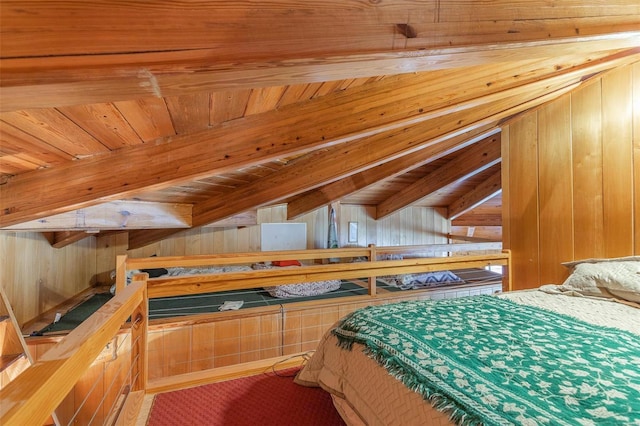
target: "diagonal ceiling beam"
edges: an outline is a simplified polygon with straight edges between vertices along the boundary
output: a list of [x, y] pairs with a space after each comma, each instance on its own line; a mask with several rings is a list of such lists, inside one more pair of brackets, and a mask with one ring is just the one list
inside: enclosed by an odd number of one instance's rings
[[2, 99], [0, 112], [38, 108], [120, 101], [148, 97], [168, 97], [200, 92], [297, 84], [455, 68], [520, 60], [603, 51], [611, 51], [637, 47], [638, 31], [628, 31], [618, 33], [548, 39], [523, 42], [488, 43], [459, 47], [431, 49], [420, 46], [407, 50], [383, 50], [334, 54], [327, 52], [322, 55], [307, 57], [292, 53], [290, 57], [247, 60], [241, 56], [229, 61], [218, 62], [215, 49], [191, 49], [167, 52], [98, 54], [78, 56], [49, 56], [0, 59]]
[[[299, 162], [302, 166], [292, 169], [285, 169], [270, 176], [270, 182], [264, 179], [234, 191], [232, 195], [221, 200], [215, 199], [194, 205], [193, 226], [200, 226], [213, 221], [219, 220], [246, 209], [259, 207], [289, 197], [294, 191], [290, 189], [291, 185], [310, 188], [319, 185], [312, 179], [315, 173], [323, 174], [322, 168], [314, 161], [312, 166], [307, 167], [309, 162]], [[427, 123], [426, 130], [419, 132], [421, 139], [431, 134], [443, 136], [434, 136], [431, 142], [446, 140], [477, 128], [483, 128], [494, 125], [500, 120], [541, 104], [571, 90], [577, 83], [569, 84], [563, 80], [555, 91], [546, 87], [552, 93], [539, 93], [531, 100], [512, 107], [512, 96], [484, 104], [479, 103], [472, 109], [455, 112], [449, 115], [439, 116]], [[130, 231], [129, 236], [129, 249], [139, 248], [170, 236], [179, 231], [173, 230], [147, 230], [143, 231]], [[422, 126], [412, 126], [411, 131], [420, 130]], [[398, 133], [406, 138], [405, 130]], [[380, 135], [382, 141], [385, 141], [386, 135]], [[349, 158], [358, 158], [352, 152]], [[290, 176], [296, 176], [295, 180], [289, 181]], [[311, 172], [308, 167], [317, 167]], [[355, 147], [362, 148], [357, 142]], [[402, 145], [408, 141], [402, 139]], [[371, 138], [367, 142], [371, 146]], [[331, 180], [338, 179], [334, 176]], [[535, 91], [526, 93], [529, 95]], [[523, 99], [529, 99], [526, 95]], [[304, 191], [299, 189], [297, 193]], [[331, 158], [335, 161], [335, 156]]]
[[287, 219], [291, 220], [311, 211], [339, 200], [348, 195], [406, 172], [465, 148], [479, 141], [490, 137], [500, 130], [490, 124], [483, 127], [471, 129], [461, 134], [451, 133], [444, 135], [439, 139], [443, 141], [436, 144], [436, 140], [431, 141], [435, 145], [431, 145], [416, 152], [385, 163], [375, 167], [333, 182], [293, 198], [287, 205]]
[[383, 218], [423, 198], [445, 186], [477, 174], [496, 164], [501, 161], [500, 146], [499, 138], [494, 137], [474, 145], [452, 160], [385, 200], [377, 205], [376, 220]]
[[487, 201], [502, 192], [501, 179], [501, 172], [498, 171], [486, 180], [464, 195], [449, 205], [448, 210], [448, 219], [453, 220]]

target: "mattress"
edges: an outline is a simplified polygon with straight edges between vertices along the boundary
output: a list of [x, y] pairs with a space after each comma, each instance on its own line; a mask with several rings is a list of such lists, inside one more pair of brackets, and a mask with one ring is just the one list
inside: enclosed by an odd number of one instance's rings
[[[446, 409], [438, 411], [418, 393], [411, 390], [403, 383], [392, 375], [382, 366], [365, 353], [363, 344], [354, 343], [352, 350], [345, 350], [339, 346], [338, 340], [334, 334], [327, 332], [314, 355], [296, 377], [296, 383], [307, 386], [319, 386], [331, 393], [337, 409], [348, 425], [438, 425], [453, 424]], [[508, 293], [492, 297], [501, 297], [523, 305], [536, 307], [560, 313], [594, 325], [615, 328], [640, 336], [640, 309], [613, 301], [590, 298], [548, 294], [541, 291], [525, 291]]]

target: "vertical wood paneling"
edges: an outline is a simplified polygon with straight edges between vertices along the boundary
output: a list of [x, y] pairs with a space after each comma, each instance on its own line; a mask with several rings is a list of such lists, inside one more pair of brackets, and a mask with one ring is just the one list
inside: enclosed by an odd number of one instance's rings
[[[508, 169], [508, 192], [503, 192], [504, 212], [508, 230], [504, 235], [506, 247], [511, 248], [513, 255], [514, 288], [526, 288], [548, 283], [561, 283], [569, 272], [558, 266], [562, 261], [593, 257], [614, 257], [638, 254], [640, 234], [640, 160], [638, 104], [640, 97], [640, 65], [636, 63], [604, 74], [571, 94], [570, 123], [566, 119], [566, 98], [562, 98], [518, 118], [503, 129], [503, 133], [509, 132], [508, 153], [502, 165]], [[567, 187], [568, 171], [574, 174], [570, 192]], [[565, 245], [567, 240], [573, 240], [573, 256]], [[540, 259], [535, 258], [536, 247], [540, 237]], [[540, 190], [540, 205], [535, 204], [537, 190]], [[567, 215], [573, 215], [573, 227], [571, 228]], [[540, 132], [540, 149], [535, 150]], [[571, 236], [566, 235], [567, 229], [572, 229]], [[544, 271], [540, 276], [537, 267]], [[540, 124], [535, 120], [540, 115]]]
[[640, 255], [640, 62], [632, 65], [632, 106], [633, 122], [634, 174], [634, 254]]
[[572, 121], [573, 178], [573, 204], [574, 226], [574, 255], [575, 259], [604, 256], [603, 181], [602, 172], [602, 125], [601, 102], [601, 84], [591, 84], [571, 95]]
[[538, 157], [546, 160], [539, 163], [538, 172], [539, 190], [539, 244], [540, 282], [552, 282], [566, 271], [560, 262], [573, 259], [572, 175], [571, 162], [571, 105], [569, 96], [565, 95], [552, 103], [540, 109], [538, 113]]
[[631, 85], [631, 67], [625, 67], [606, 74], [602, 78], [603, 156], [603, 165], [604, 235], [605, 255], [610, 257], [627, 255], [633, 252], [633, 165]]
[[511, 236], [510, 247], [512, 251], [513, 275], [514, 289], [533, 288], [539, 283], [538, 256], [538, 218], [537, 163], [537, 113], [531, 113], [508, 126], [509, 138], [509, 159], [526, 159], [526, 161], [513, 161], [510, 165], [510, 184], [512, 189], [511, 193], [509, 217], [502, 220], [510, 222]]

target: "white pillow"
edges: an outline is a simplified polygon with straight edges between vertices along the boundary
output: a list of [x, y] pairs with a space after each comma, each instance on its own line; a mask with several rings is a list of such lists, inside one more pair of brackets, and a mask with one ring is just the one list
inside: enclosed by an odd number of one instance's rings
[[604, 297], [609, 297], [613, 296], [631, 301], [640, 302], [640, 260], [627, 260], [631, 258], [622, 258], [625, 260], [609, 259], [600, 261], [593, 259], [586, 261], [573, 262], [573, 271], [561, 287], [566, 290], [575, 290], [587, 296]]

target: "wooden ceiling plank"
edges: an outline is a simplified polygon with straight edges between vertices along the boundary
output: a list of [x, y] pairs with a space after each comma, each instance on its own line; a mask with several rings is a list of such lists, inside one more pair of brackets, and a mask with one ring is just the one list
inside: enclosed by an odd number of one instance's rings
[[17, 128], [10, 124], [0, 120], [0, 144], [4, 152], [11, 151], [16, 154], [21, 153], [27, 153], [34, 158], [38, 159], [41, 166], [62, 164], [74, 160], [73, 156]]
[[246, 106], [245, 115], [250, 115], [257, 114], [271, 110], [275, 108], [282, 97], [288, 86], [284, 85], [282, 86], [276, 86], [253, 89]]
[[210, 120], [210, 97], [208, 93], [193, 93], [180, 96], [170, 96], [165, 99], [173, 124], [177, 134], [186, 134], [196, 132], [208, 128]]
[[[195, 205], [194, 209], [193, 226], [201, 226], [209, 221], [222, 220], [233, 209], [226, 206], [229, 204], [229, 199], [225, 197], [225, 205], [219, 206], [217, 200], [213, 201], [209, 200]], [[523, 111], [541, 104], [569, 91], [576, 86], [571, 86], [558, 90], [557, 92], [545, 95], [519, 105], [513, 108], [509, 108], [479, 122], [471, 124], [471, 127], [465, 127], [465, 131], [472, 130], [474, 126], [481, 127], [494, 124], [502, 117], [510, 116], [519, 111]], [[135, 249], [159, 241], [176, 233], [176, 230], [150, 230], [138, 231], [134, 230], [129, 233], [129, 249]], [[258, 201], [254, 198], [248, 202], [237, 197], [239, 201], [237, 201], [234, 211], [240, 211], [246, 208], [246, 204], [256, 204], [267, 203], [266, 198]], [[456, 123], [461, 126], [467, 126], [468, 110], [462, 119], [463, 114], [460, 114], [461, 119], [449, 121]], [[492, 108], [485, 107], [480, 109], [486, 113], [492, 111]], [[219, 208], [216, 212], [211, 213], [207, 208]], [[197, 211], [198, 209], [203, 212], [200, 215]], [[277, 196], [279, 200], [283, 196]], [[233, 193], [238, 194], [237, 190]]]
[[146, 143], [165, 137], [172, 136], [176, 134], [171, 118], [164, 99], [151, 97], [128, 101], [115, 102], [114, 105], [140, 138]]
[[114, 150], [126, 146], [139, 144], [143, 142], [117, 108], [113, 104], [107, 103], [105, 104], [98, 104], [64, 107], [57, 108], [61, 113], [104, 145], [111, 150]]
[[31, 135], [52, 145], [71, 156], [80, 158], [84, 156], [91, 155], [102, 152], [108, 152], [109, 149], [68, 118], [55, 109], [43, 109], [41, 110], [36, 110], [12, 112], [0, 114], [0, 119], [18, 128]]
[[146, 229], [159, 228], [190, 228], [191, 222], [192, 208], [190, 204], [167, 203], [157, 203], [137, 201], [114, 201], [85, 208], [11, 226], [0, 229], [19, 231], [81, 231], [112, 230]]
[[[337, 92], [293, 106], [232, 121], [205, 131], [172, 138], [171, 143], [137, 146], [122, 148], [117, 154], [86, 159], [46, 170], [39, 170], [16, 176], [0, 188], [0, 226], [6, 226], [92, 205], [109, 200], [125, 198], [143, 190], [164, 188], [177, 184], [254, 165], [407, 126], [431, 119], [436, 115], [429, 108], [447, 104], [450, 99], [439, 99], [431, 97], [439, 85], [438, 80], [425, 78], [412, 85], [401, 79], [387, 78], [373, 86], [362, 86], [349, 91]], [[557, 73], [557, 84], [566, 84], [566, 79], [578, 79], [584, 74], [638, 58], [635, 53], [596, 61], [588, 65]], [[456, 89], [465, 94], [463, 81], [472, 81], [476, 86], [485, 82], [489, 75], [507, 67], [502, 64], [479, 70], [463, 70], [458, 73], [465, 78]], [[487, 91], [514, 86], [513, 79], [506, 79], [487, 86]], [[450, 81], [455, 71], [435, 73], [443, 80], [442, 87], [446, 87], [445, 81]], [[537, 97], [552, 89], [541, 83]], [[472, 98], [466, 104], [466, 108], [474, 105]], [[62, 188], [57, 182], [66, 182]]]
[[[478, 44], [462, 47], [431, 49], [390, 50], [339, 56], [324, 55], [320, 57], [271, 60], [267, 64], [259, 62], [211, 62], [216, 53], [205, 50], [83, 56], [79, 57], [52, 57], [1, 59], [3, 100], [0, 106], [1, 111], [118, 101], [153, 96], [176, 96], [184, 94], [256, 87], [276, 86], [404, 73], [408, 73], [558, 56], [637, 47], [638, 30], [625, 33], [495, 44]], [[77, 64], [69, 69], [69, 63]]]
[[251, 94], [251, 89], [244, 89], [240, 90], [234, 90], [217, 92], [211, 93], [211, 109], [210, 124], [214, 125], [239, 118], [244, 116], [249, 98]]
[[472, 210], [486, 201], [501, 193], [501, 171], [498, 171], [472, 190], [468, 192], [448, 206], [448, 219], [453, 220]]
[[403, 189], [377, 205], [376, 220], [383, 218], [421, 199], [447, 185], [474, 175], [496, 164], [501, 161], [500, 148], [500, 143], [495, 141], [495, 137], [472, 146], [455, 158], [436, 170]]
[[493, 135], [499, 131], [491, 124], [477, 128], [474, 123], [471, 129], [462, 133], [449, 133], [430, 141], [428, 146], [420, 150], [353, 175], [333, 182], [316, 189], [293, 198], [287, 205], [287, 219], [291, 220], [316, 209], [336, 201], [340, 201], [343, 197], [378, 183], [435, 160], [456, 152]]
[[445, 135], [454, 136], [468, 131], [475, 127], [493, 125], [502, 117], [506, 117], [505, 110], [510, 110], [509, 106], [513, 105], [512, 97], [531, 98], [531, 94], [538, 92], [534, 98], [543, 94], [553, 87], [552, 81], [561, 87], [566, 85], [569, 73], [561, 78], [557, 77], [544, 81], [498, 92], [465, 102], [455, 103], [454, 106], [430, 112], [432, 120], [414, 123], [412, 127], [404, 127], [321, 150], [295, 161], [292, 165], [262, 179], [237, 188], [223, 200], [216, 198], [194, 205], [193, 226], [200, 226], [213, 221], [221, 220], [236, 212], [259, 207], [351, 175], [405, 155], [414, 153], [432, 141], [437, 142]]

